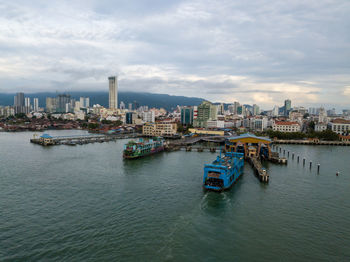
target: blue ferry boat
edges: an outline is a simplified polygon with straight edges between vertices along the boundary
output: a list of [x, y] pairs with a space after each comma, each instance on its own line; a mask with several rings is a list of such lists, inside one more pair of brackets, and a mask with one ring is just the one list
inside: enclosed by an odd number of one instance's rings
[[205, 164], [204, 170], [203, 185], [205, 189], [217, 191], [221, 191], [229, 188], [236, 182], [243, 172], [244, 162], [244, 154], [235, 152], [226, 152], [223, 157], [221, 154], [210, 164]]

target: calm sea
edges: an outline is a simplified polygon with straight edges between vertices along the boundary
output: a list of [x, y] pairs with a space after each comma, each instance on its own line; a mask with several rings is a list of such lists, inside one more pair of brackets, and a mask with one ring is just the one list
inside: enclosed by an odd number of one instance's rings
[[[69, 146], [42, 147], [28, 142], [34, 133], [0, 133], [0, 261], [350, 261], [350, 148], [326, 146], [282, 146], [287, 150], [307, 159], [307, 166], [303, 166], [290, 156], [288, 166], [279, 166], [271, 163], [267, 164], [270, 180], [269, 185], [261, 184], [254, 175], [250, 166], [246, 165], [243, 176], [230, 190], [223, 193], [204, 192], [201, 187], [204, 162], [209, 164], [217, 155], [212, 153], [182, 152], [163, 153], [135, 161], [123, 161], [122, 154], [124, 139], [116, 142]], [[50, 131], [52, 135], [80, 134], [84, 131]], [[317, 163], [321, 164], [320, 173], [315, 172]], [[309, 160], [314, 164], [310, 171], [308, 164]]]

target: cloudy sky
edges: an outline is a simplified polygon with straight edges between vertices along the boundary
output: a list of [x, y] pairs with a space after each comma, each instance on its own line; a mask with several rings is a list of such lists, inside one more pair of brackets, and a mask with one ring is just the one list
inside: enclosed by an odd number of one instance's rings
[[138, 91], [202, 97], [212, 101], [254, 103], [266, 108], [283, 102], [286, 98], [292, 99], [294, 105], [335, 105], [339, 107], [350, 107], [350, 0], [279, 0], [273, 1], [261, 0], [237, 1], [233, 0], [199, 1], [150, 0], [138, 1], [86, 0], [54, 1], [0, 0], [0, 92], [75, 91], [81, 90], [102, 91], [108, 88], [107, 77], [116, 73], [119, 77], [120, 91]]

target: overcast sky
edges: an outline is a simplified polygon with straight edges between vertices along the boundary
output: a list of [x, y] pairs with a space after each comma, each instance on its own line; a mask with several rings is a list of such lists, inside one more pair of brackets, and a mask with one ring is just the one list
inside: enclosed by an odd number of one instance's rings
[[123, 1], [101, 0], [68, 1], [0, 0], [0, 92], [76, 91], [80, 90], [101, 91], [108, 89], [107, 77], [116, 73], [119, 77], [119, 90], [124, 91], [138, 91], [200, 97], [213, 101], [229, 102], [256, 103], [266, 108], [282, 104], [284, 99], [291, 98], [294, 105], [336, 105], [340, 107], [350, 107], [350, 0], [283, 0], [269, 1], [261, 0], [171, 1], [167, 0]]

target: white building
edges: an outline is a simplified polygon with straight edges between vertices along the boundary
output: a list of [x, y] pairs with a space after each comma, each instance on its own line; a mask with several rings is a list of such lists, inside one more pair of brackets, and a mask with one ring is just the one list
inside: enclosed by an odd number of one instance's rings
[[341, 119], [334, 119], [333, 121], [328, 124], [331, 130], [336, 133], [341, 135], [345, 135], [350, 133], [350, 122], [349, 120]]
[[315, 125], [315, 131], [317, 132], [321, 132], [327, 130], [327, 124], [321, 123], [319, 123]]
[[142, 112], [142, 120], [147, 123], [148, 121], [148, 123], [152, 123], [155, 122], [155, 112], [153, 111], [150, 111], [146, 112]]
[[89, 97], [80, 97], [79, 103], [80, 101], [80, 107], [83, 108], [89, 108], [90, 101]]
[[34, 112], [38, 112], [39, 110], [39, 99], [38, 98], [34, 98], [33, 103], [34, 101]]
[[109, 80], [109, 109], [117, 109], [118, 107], [118, 91], [117, 78], [116, 76], [112, 76], [108, 78]]
[[273, 131], [288, 132], [299, 132], [301, 131], [301, 127], [299, 123], [295, 122], [283, 121], [275, 121], [272, 127], [273, 129]]
[[328, 123], [328, 119], [326, 110], [325, 109], [321, 107], [319, 110], [319, 117], [318, 119], [319, 123]]
[[225, 128], [225, 121], [213, 120], [208, 120], [207, 123], [207, 128]]

